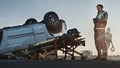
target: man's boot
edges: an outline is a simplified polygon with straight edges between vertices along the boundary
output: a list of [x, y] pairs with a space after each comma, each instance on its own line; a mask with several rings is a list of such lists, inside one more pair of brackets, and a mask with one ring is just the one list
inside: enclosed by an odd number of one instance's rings
[[102, 58], [102, 52], [100, 51], [98, 51], [98, 56], [93, 60], [98, 60]]
[[108, 55], [107, 51], [103, 51], [102, 61], [103, 60], [107, 60]]

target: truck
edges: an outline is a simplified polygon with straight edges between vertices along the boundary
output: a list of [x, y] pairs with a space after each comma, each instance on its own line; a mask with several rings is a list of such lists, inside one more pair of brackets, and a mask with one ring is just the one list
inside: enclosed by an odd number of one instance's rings
[[[62, 51], [66, 53], [64, 54], [68, 54], [68, 50], [74, 50], [78, 45], [83, 44], [81, 45], [85, 46], [85, 42], [83, 38], [79, 35], [80, 32], [75, 28], [71, 29], [67, 31], [67, 26], [65, 21], [61, 19], [60, 20], [58, 16], [55, 12], [52, 11], [48, 12], [44, 15], [44, 19], [42, 21], [38, 22], [36, 19], [32, 18], [28, 19], [23, 25], [21, 25], [10, 27], [5, 27], [1, 29], [0, 30], [0, 59], [30, 59], [28, 60], [35, 59], [44, 59], [44, 57], [52, 51], [56, 52], [51, 54], [57, 54], [57, 50], [61, 50]], [[67, 43], [71, 41], [72, 43]], [[70, 48], [73, 47], [73, 49]], [[75, 36], [77, 37], [74, 37]], [[73, 42], [74, 41], [76, 42]]]

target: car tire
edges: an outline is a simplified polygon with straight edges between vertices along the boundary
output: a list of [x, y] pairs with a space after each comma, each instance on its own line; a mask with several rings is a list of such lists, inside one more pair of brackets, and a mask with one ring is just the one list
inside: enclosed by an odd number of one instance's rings
[[44, 17], [44, 23], [45, 23], [47, 28], [49, 31], [50, 32], [54, 34], [54, 33], [58, 33], [61, 32], [62, 28], [62, 22], [60, 22], [58, 15], [54, 12], [51, 11], [51, 12], [46, 13]]
[[29, 18], [31, 19], [27, 19], [25, 23], [22, 25], [27, 25], [35, 23], [37, 23], [37, 20], [33, 18]]

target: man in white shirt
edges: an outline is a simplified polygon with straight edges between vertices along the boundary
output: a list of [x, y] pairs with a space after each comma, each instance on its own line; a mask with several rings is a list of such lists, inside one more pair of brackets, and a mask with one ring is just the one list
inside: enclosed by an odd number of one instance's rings
[[107, 60], [107, 55], [108, 57], [107, 50], [105, 39], [105, 28], [107, 24], [108, 14], [107, 12], [103, 10], [103, 5], [101, 4], [99, 4], [95, 7], [97, 7], [97, 11], [98, 11], [96, 18], [93, 18], [94, 26], [94, 34], [95, 32], [94, 36], [95, 44], [98, 54], [98, 55], [95, 59]]
[[114, 53], [115, 49], [113, 45], [112, 38], [112, 34], [110, 33], [111, 29], [109, 28], [107, 28], [107, 30], [105, 34], [105, 37], [107, 49], [109, 49], [111, 43], [112, 46], [111, 49], [112, 53], [113, 51]]

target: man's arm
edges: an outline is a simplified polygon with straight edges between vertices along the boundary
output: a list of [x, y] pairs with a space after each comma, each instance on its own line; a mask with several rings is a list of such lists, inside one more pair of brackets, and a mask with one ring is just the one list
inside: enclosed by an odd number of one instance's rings
[[111, 42], [112, 47], [110, 49], [113, 53], [115, 51], [115, 47], [113, 45], [112, 39]]
[[108, 17], [108, 13], [106, 12], [104, 12], [104, 21], [107, 21]]
[[111, 34], [110, 43], [112, 46], [110, 49], [113, 53], [115, 50], [115, 48], [113, 44], [112, 38], [112, 34], [110, 33]]
[[113, 48], [114, 46], [111, 38], [111, 44]]
[[97, 21], [103, 23], [107, 22], [108, 17], [108, 13], [107, 12], [103, 12], [103, 17], [99, 20]]

